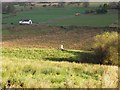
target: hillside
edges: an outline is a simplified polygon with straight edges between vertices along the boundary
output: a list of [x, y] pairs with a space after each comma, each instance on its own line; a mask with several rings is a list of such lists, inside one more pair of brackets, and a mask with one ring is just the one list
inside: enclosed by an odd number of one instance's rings
[[20, 87], [29, 88], [109, 88], [116, 88], [117, 86], [118, 80], [118, 76], [117, 71], [118, 73], [118, 67], [116, 66], [97, 65], [95, 64], [86, 64], [71, 62], [71, 63], [68, 61], [73, 60], [78, 60], [82, 57], [76, 58], [75, 52], [76, 53], [81, 52], [81, 56], [83, 52], [84, 53], [93, 53], [91, 52], [82, 51], [76, 50], [78, 51], [72, 50], [74, 51], [69, 50], [66, 52], [58, 50], [50, 49], [41, 49], [33, 48], [35, 49], [27, 48], [6, 48], [8, 49], [3, 49], [3, 68], [2, 77], [3, 81], [2, 87], [6, 86], [9, 79], [11, 83], [11, 87], [15, 87], [22, 88]]
[[2, 30], [3, 36], [3, 47], [23, 47], [46, 48], [53, 48], [57, 49], [61, 47], [60, 46], [62, 43], [66, 49], [83, 49], [83, 46], [89, 46], [84, 44], [88, 44], [90, 45], [93, 40], [94, 36], [97, 36], [95, 35], [100, 34], [106, 31], [112, 31], [115, 29], [103, 28], [85, 28], [72, 26], [66, 27], [60, 26], [56, 26], [38, 25], [26, 26], [26, 25], [21, 26], [17, 25], [19, 26], [3, 27], [3, 32]]
[[[108, 13], [96, 13], [95, 9], [101, 4], [99, 3], [90, 3], [89, 7], [78, 6], [78, 4], [75, 4], [62, 7], [50, 6], [31, 7], [30, 4], [19, 3], [19, 5], [12, 5], [15, 6], [15, 13], [14, 10], [8, 13], [7, 12], [2, 15], [2, 49], [0, 49], [2, 53], [2, 69], [2, 81], [0, 77], [0, 84], [2, 88], [6, 88], [10, 86], [10, 88], [118, 88], [118, 63], [117, 58], [118, 52], [116, 46], [118, 46], [117, 38], [119, 33], [117, 33], [118, 29], [116, 25], [118, 24], [118, 11], [114, 9], [108, 9]], [[19, 25], [18, 21], [22, 19], [31, 19], [34, 23], [31, 25]], [[60, 50], [60, 45], [64, 45], [64, 51]], [[86, 14], [85, 11], [92, 11], [95, 13], [90, 13]], [[5, 11], [10, 9], [5, 7]], [[76, 15], [77, 12], [80, 15]]]

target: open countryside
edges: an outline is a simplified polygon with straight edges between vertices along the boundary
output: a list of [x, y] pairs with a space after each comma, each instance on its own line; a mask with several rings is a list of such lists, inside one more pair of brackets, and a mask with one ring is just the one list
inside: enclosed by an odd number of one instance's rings
[[[2, 35], [2, 56], [3, 60], [2, 71], [2, 88], [118, 88], [118, 64], [119, 66], [118, 57], [118, 52], [117, 48], [118, 44], [118, 11], [117, 7], [112, 8], [113, 3], [80, 3], [80, 5], [77, 3], [70, 3], [68, 4], [64, 3], [60, 3], [56, 4], [50, 6], [50, 3], [3, 3], [9, 7], [14, 8], [12, 12], [9, 8], [10, 13], [4, 12], [8, 9], [3, 7], [4, 9], [2, 19], [3, 17], [2, 26], [3, 24]], [[33, 23], [30, 25], [20, 25], [18, 21], [22, 19], [31, 19]], [[61, 45], [63, 45], [63, 49], [61, 49]], [[113, 6], [117, 6], [118, 3], [115, 5]]]
[[[4, 24], [10, 24], [12, 23], [17, 25], [19, 20], [22, 19], [32, 19], [35, 24], [45, 24], [57, 26], [67, 26], [71, 25], [80, 26], [100, 26], [98, 27], [103, 26], [108, 26], [117, 21], [115, 20], [118, 20], [118, 11], [116, 10], [112, 10], [108, 11], [108, 13], [104, 15], [102, 14], [98, 15], [84, 14], [85, 10], [89, 10], [91, 8], [86, 8], [74, 7], [70, 6], [72, 7], [56, 8], [50, 7], [42, 8], [44, 7], [40, 8], [33, 8], [33, 10], [24, 11], [22, 12], [18, 12], [15, 16], [13, 15], [10, 17], [6, 18], [8, 16], [4, 15], [6, 16], [3, 15], [4, 20], [3, 21]], [[79, 12], [80, 14], [80, 16], [75, 16], [75, 12], [76, 13]], [[95, 9], [94, 6], [93, 9]], [[97, 23], [95, 22], [98, 21]]]

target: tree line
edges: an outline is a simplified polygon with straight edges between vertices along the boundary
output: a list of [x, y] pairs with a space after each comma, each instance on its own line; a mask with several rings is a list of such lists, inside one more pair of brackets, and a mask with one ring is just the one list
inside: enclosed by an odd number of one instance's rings
[[[28, 5], [32, 5], [28, 2], [3, 2], [2, 5], [2, 12], [3, 14], [16, 13], [15, 5], [25, 6]], [[120, 2], [109, 2], [111, 3], [100, 5], [99, 8], [95, 11], [98, 13], [103, 13], [107, 12], [107, 9], [119, 9], [120, 7]], [[73, 4], [77, 4], [78, 6], [82, 4], [83, 7], [89, 7], [89, 2], [69, 2], [68, 5]], [[59, 2], [60, 6], [63, 7], [64, 7], [66, 2]], [[94, 11], [95, 10], [91, 10], [89, 13]], [[86, 13], [88, 13], [87, 11]]]

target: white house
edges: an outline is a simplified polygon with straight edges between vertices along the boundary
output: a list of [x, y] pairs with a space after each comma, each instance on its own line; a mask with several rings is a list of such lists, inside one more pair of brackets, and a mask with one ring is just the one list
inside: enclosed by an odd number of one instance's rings
[[32, 24], [32, 20], [20, 20], [19, 23], [21, 25], [31, 25]]

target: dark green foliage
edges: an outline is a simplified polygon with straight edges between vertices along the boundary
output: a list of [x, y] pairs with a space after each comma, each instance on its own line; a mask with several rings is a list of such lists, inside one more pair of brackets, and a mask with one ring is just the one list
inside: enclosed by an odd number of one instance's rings
[[59, 7], [64, 7], [65, 3], [66, 2], [59, 2], [59, 6], [58, 4]]
[[87, 10], [86, 9], [85, 14], [94, 13], [97, 11], [93, 10]]
[[108, 4], [108, 8], [111, 9], [119, 9], [120, 7], [119, 3], [120, 5], [120, 2], [111, 2]]
[[43, 5], [43, 7], [46, 7], [48, 5]]
[[3, 3], [2, 6], [2, 12], [5, 14], [14, 13], [15, 12], [15, 8], [13, 4], [14, 3]]
[[94, 50], [96, 55], [96, 60], [98, 60], [100, 64], [105, 64], [114, 65], [118, 65], [118, 33], [116, 32], [106, 32], [101, 35], [97, 35], [95, 38], [94, 46]]
[[89, 2], [83, 2], [83, 7], [89, 7]]
[[105, 8], [98, 8], [97, 10], [96, 8], [96, 13], [99, 14], [103, 14], [107, 13], [107, 9]]
[[16, 5], [25, 6], [29, 3], [22, 2], [18, 2], [18, 4]]
[[100, 5], [97, 9], [87, 10], [86, 9], [85, 14], [90, 14], [88, 13], [97, 14], [104, 14], [108, 12], [107, 8], [108, 10], [108, 5], [106, 4], [102, 4], [104, 5]]

